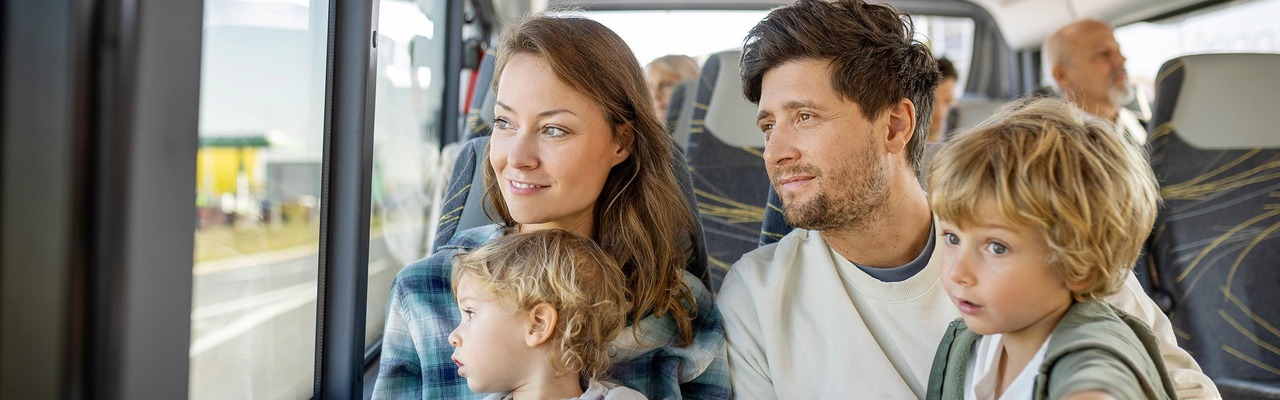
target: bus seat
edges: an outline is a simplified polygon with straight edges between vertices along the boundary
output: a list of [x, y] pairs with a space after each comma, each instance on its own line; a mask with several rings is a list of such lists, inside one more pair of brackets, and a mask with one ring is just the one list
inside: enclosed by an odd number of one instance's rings
[[756, 107], [743, 97], [739, 75], [739, 50], [730, 50], [711, 55], [701, 71], [686, 152], [698, 202], [697, 208], [707, 235], [708, 260], [711, 264], [713, 290], [717, 290], [730, 265], [746, 253], [756, 248], [769, 189], [769, 183], [763, 159], [764, 137], [755, 123]]
[[697, 83], [695, 78], [678, 83], [673, 91], [665, 123], [676, 145], [681, 151], [685, 151], [687, 147], [694, 104], [694, 93]]
[[482, 165], [484, 156], [490, 137], [486, 135], [467, 140], [456, 158], [449, 181], [444, 193], [444, 199], [437, 225], [433, 248], [438, 248], [448, 243], [456, 232], [493, 223], [489, 218], [486, 212], [487, 205], [483, 202], [484, 186], [484, 179], [482, 171], [476, 167]]
[[1163, 202], [1149, 244], [1153, 296], [1171, 298], [1170, 318], [1182, 346], [1196, 358], [1205, 373], [1217, 383], [1225, 398], [1280, 398], [1280, 284], [1280, 115], [1274, 108], [1280, 100], [1280, 82], [1274, 75], [1280, 68], [1280, 54], [1210, 54], [1179, 57], [1165, 63], [1158, 72], [1155, 106], [1150, 137], [1152, 167], [1160, 185]]
[[493, 52], [486, 52], [481, 61], [474, 88], [474, 92], [466, 116], [466, 129], [464, 141], [483, 136], [491, 134], [496, 95], [492, 89], [493, 74], [495, 69], [496, 58]]
[[[484, 155], [488, 148], [490, 136], [482, 136], [470, 140], [464, 145], [453, 168], [451, 178], [445, 191], [441, 215], [438, 220], [432, 249], [438, 248], [448, 243], [456, 233], [472, 228], [494, 223], [484, 211], [490, 208], [484, 201], [485, 184], [482, 167], [489, 168], [484, 162]], [[710, 287], [705, 236], [700, 224], [695, 219], [692, 252], [688, 263], [687, 270], [699, 277]], [[682, 193], [690, 207], [690, 212], [694, 212], [695, 199], [693, 193], [693, 187], [683, 155], [678, 149], [673, 149], [673, 170]]]
[[782, 203], [780, 197], [770, 185], [764, 219], [762, 224], [761, 233], [758, 240], [758, 245], [762, 246], [778, 242], [780, 240], [794, 229], [784, 220], [782, 210]]

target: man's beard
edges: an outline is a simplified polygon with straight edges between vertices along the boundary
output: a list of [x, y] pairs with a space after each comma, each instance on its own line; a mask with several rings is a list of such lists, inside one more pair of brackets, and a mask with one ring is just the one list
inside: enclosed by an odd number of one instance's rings
[[[884, 165], [873, 158], [874, 153], [869, 151], [862, 157], [861, 165], [844, 165], [841, 170], [827, 174], [809, 165], [799, 166], [780, 171], [774, 176], [792, 176], [799, 172], [812, 175], [822, 180], [813, 183], [818, 185], [812, 199], [805, 201], [796, 201], [783, 198], [783, 218], [790, 226], [813, 230], [829, 230], [862, 227], [884, 216], [882, 212], [887, 202], [888, 194], [887, 178]], [[850, 160], [848, 164], [854, 164], [857, 160]], [[776, 180], [773, 184], [778, 187]]]
[[[1132, 83], [1126, 79], [1121, 85], [1111, 85], [1108, 89], [1108, 99], [1117, 107], [1123, 107], [1131, 102], [1135, 100], [1136, 89]], [[1110, 82], [1114, 82], [1119, 74], [1126, 74], [1126, 70], [1122, 68], [1112, 73]]]

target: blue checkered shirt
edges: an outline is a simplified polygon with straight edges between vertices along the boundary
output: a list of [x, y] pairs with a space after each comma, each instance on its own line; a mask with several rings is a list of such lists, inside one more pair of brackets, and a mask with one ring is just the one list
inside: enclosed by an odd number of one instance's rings
[[[451, 262], [454, 255], [467, 252], [502, 234], [502, 229], [496, 224], [463, 231], [429, 257], [409, 265], [398, 274], [392, 289], [382, 348], [380, 368], [373, 395], [374, 399], [437, 398], [479, 399], [483, 397], [470, 391], [451, 359], [452, 349], [446, 338], [461, 320], [451, 288]], [[693, 320], [694, 340], [689, 346], [680, 347], [677, 325], [669, 318], [646, 317], [637, 323], [638, 330], [629, 325], [613, 343], [614, 354], [608, 380], [637, 390], [651, 399], [726, 399], [731, 397], [726, 355], [726, 341], [720, 313], [713, 303], [711, 294], [699, 279], [686, 272], [685, 281], [692, 290], [699, 308]]]

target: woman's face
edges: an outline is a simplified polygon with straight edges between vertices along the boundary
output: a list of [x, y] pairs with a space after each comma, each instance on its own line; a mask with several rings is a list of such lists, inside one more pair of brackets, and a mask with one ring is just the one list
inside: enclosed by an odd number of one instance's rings
[[503, 198], [511, 216], [525, 230], [562, 228], [590, 237], [594, 221], [592, 211], [612, 167], [629, 157], [629, 150], [615, 142], [612, 128], [600, 107], [562, 83], [553, 73], [546, 61], [534, 55], [520, 54], [512, 57], [503, 70], [496, 95], [495, 120], [489, 155]]

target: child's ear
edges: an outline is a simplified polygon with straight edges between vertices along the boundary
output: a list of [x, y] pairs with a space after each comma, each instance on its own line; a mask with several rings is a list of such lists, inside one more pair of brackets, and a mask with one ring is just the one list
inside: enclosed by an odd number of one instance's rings
[[527, 346], [531, 347], [536, 347], [544, 343], [550, 339], [558, 322], [558, 312], [549, 303], [539, 303], [530, 310], [528, 316], [528, 331], [525, 337]]
[[1092, 278], [1085, 278], [1075, 282], [1065, 282], [1067, 289], [1071, 291], [1073, 294], [1082, 292], [1089, 287], [1092, 283]]

